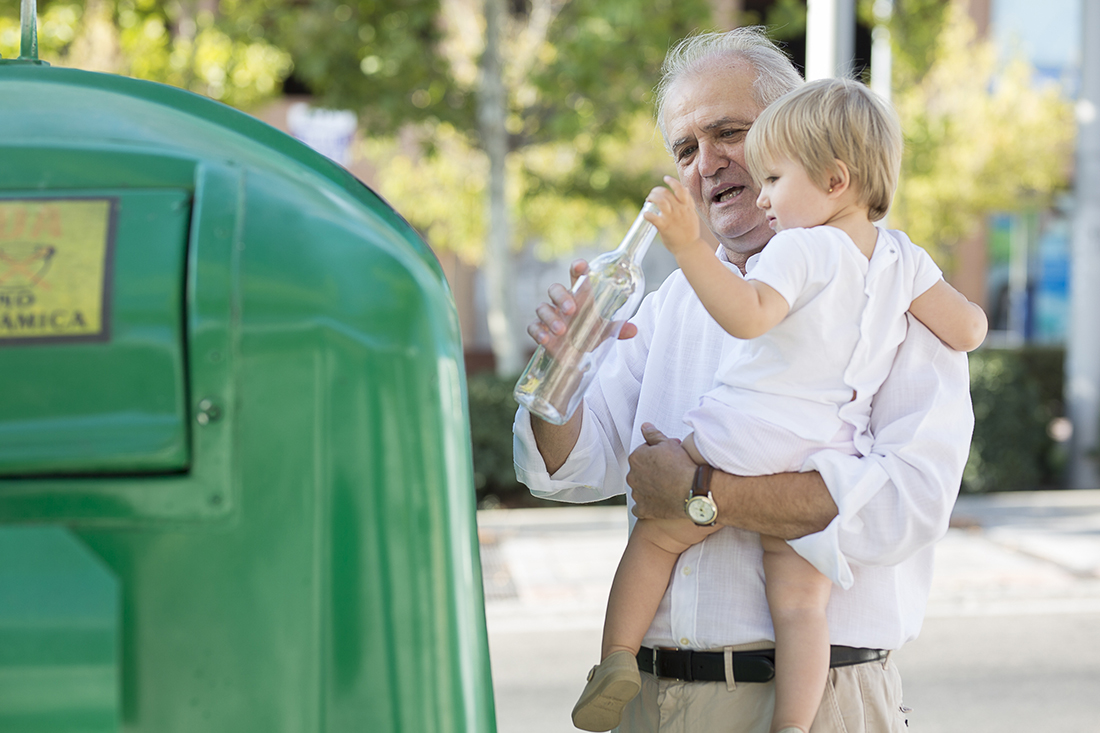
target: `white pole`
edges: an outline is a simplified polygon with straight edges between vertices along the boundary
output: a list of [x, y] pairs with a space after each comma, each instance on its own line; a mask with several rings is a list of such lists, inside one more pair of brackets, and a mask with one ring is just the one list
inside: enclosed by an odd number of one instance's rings
[[1067, 488], [1100, 489], [1100, 455], [1100, 364], [1100, 2], [1081, 2], [1082, 22], [1081, 87], [1077, 104], [1078, 131], [1075, 176], [1075, 209], [1071, 263], [1070, 324], [1067, 342], [1065, 398], [1073, 430]]
[[893, 12], [893, 0], [875, 0], [873, 7], [875, 24], [872, 33], [871, 70], [871, 88], [875, 93], [888, 102], [892, 100], [892, 59], [891, 36], [888, 26]]
[[[872, 31], [871, 74], [870, 86], [873, 91], [889, 104], [892, 100], [892, 51], [889, 25], [893, 12], [893, 0], [874, 0], [873, 11], [875, 24]], [[889, 228], [889, 211], [879, 222], [881, 228]]]
[[812, 80], [847, 75], [851, 73], [854, 54], [855, 19], [855, 0], [808, 0], [807, 21], [806, 80]]

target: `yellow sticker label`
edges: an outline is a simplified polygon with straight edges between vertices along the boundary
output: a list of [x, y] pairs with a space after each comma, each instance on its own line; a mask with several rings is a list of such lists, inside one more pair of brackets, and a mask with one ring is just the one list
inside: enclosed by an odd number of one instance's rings
[[108, 337], [110, 274], [110, 257], [113, 246], [115, 199], [0, 199], [0, 345], [28, 341], [32, 343], [48, 340], [104, 340]]

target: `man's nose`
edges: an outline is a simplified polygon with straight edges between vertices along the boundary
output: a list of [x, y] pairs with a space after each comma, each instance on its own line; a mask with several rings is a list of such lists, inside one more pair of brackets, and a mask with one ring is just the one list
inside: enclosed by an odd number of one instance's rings
[[713, 176], [726, 167], [729, 163], [730, 158], [728, 153], [723, 146], [707, 142], [701, 142], [699, 150], [699, 170], [701, 175], [705, 177], [709, 177]]

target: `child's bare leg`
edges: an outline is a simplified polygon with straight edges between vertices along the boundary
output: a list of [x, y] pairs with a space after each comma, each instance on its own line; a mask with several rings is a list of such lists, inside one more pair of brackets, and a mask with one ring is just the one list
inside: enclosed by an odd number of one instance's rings
[[590, 672], [586, 686], [572, 712], [572, 719], [576, 727], [589, 731], [609, 731], [620, 723], [622, 708], [639, 692], [641, 682], [635, 658], [645, 633], [652, 621], [680, 553], [718, 528], [698, 527], [688, 520], [641, 520], [636, 524], [616, 573], [609, 599], [605, 621], [600, 664]]
[[604, 626], [601, 660], [614, 651], [626, 650], [636, 655], [641, 645], [642, 640], [656, 613], [680, 554], [721, 527], [701, 527], [686, 519], [666, 520], [638, 520], [631, 535], [615, 575], [609, 597]]
[[635, 658], [645, 634], [652, 622], [680, 554], [716, 531], [719, 527], [700, 527], [685, 518], [672, 520], [639, 520], [632, 532], [613, 581], [605, 618], [600, 663], [590, 672], [587, 683], [572, 713], [573, 725], [586, 731], [608, 731], [620, 724], [622, 708], [640, 691], [641, 682]]
[[696, 447], [694, 439], [694, 432], [685, 437], [681, 444], [685, 450], [695, 462], [697, 464], [701, 465], [707, 463]]
[[[645, 633], [651, 624], [680, 554], [716, 531], [719, 527], [700, 527], [686, 518], [671, 520], [639, 520], [632, 532], [612, 584], [604, 624], [601, 659], [605, 658], [613, 651], [626, 650], [637, 655]], [[689, 435], [682, 443], [697, 464], [704, 462], [694, 445], [693, 436]]]
[[776, 701], [771, 729], [772, 733], [792, 726], [808, 732], [820, 705], [829, 669], [830, 643], [825, 611], [832, 583], [780, 538], [761, 535], [767, 596], [776, 636]]

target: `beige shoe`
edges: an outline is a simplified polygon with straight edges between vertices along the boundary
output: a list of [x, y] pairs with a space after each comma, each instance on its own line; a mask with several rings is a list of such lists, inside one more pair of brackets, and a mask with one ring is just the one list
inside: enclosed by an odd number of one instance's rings
[[615, 651], [589, 672], [588, 682], [572, 712], [572, 721], [577, 728], [587, 731], [608, 731], [619, 725], [623, 707], [640, 692], [640, 676], [635, 658], [629, 651]]

